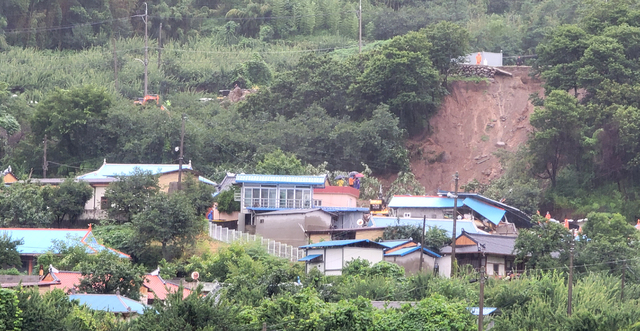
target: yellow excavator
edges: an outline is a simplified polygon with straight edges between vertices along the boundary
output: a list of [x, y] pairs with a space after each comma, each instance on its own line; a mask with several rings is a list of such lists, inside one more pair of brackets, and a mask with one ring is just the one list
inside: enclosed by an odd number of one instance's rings
[[373, 199], [369, 200], [370, 206], [369, 205], [370, 215], [373, 216], [389, 216], [389, 210], [386, 203], [383, 198], [379, 199]]
[[164, 106], [160, 104], [160, 96], [156, 94], [152, 95], [146, 95], [142, 98], [138, 98], [138, 99], [134, 101], [134, 104], [139, 105], [143, 105], [143, 106], [147, 104], [147, 102], [151, 101], [151, 102], [155, 101], [156, 105], [160, 107], [163, 110], [167, 110]]

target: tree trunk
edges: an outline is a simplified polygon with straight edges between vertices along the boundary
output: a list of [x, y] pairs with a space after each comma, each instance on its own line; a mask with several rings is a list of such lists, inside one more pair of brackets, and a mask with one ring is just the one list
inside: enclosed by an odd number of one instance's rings
[[162, 244], [162, 255], [164, 259], [168, 261], [167, 250], [167, 246], [166, 242], [163, 241]]

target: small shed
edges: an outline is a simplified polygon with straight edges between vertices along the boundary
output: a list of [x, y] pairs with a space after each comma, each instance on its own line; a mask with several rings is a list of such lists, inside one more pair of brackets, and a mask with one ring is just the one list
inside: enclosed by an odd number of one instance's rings
[[360, 240], [343, 240], [327, 241], [303, 246], [299, 247], [306, 250], [307, 256], [297, 261], [306, 263], [306, 271], [307, 273], [315, 267], [326, 275], [341, 275], [343, 269], [348, 262], [358, 258], [366, 260], [373, 264], [377, 263], [383, 260], [385, 246], [379, 243], [366, 239]]
[[420, 258], [424, 259], [423, 260], [422, 270], [427, 272], [432, 271], [436, 271], [438, 267], [438, 260], [442, 256], [426, 248], [421, 248], [419, 243], [407, 240], [408, 241], [397, 243], [399, 242], [380, 242], [384, 245], [395, 245], [387, 249], [384, 254], [384, 260], [402, 266], [407, 274], [412, 274], [420, 271]]

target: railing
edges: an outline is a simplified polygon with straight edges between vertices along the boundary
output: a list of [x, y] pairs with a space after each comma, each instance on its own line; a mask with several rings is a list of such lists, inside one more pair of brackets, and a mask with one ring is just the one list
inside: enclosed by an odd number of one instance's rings
[[299, 248], [255, 235], [251, 235], [248, 233], [226, 228], [215, 224], [209, 221], [209, 236], [214, 239], [227, 243], [231, 243], [236, 241], [240, 241], [251, 242], [249, 241], [259, 242], [261, 246], [265, 248], [269, 254], [279, 257], [287, 259], [293, 262], [297, 261], [305, 256], [304, 250]]

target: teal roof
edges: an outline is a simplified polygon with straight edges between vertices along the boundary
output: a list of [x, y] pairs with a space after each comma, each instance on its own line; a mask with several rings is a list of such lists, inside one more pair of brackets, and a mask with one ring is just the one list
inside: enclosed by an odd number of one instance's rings
[[56, 229], [22, 228], [0, 228], [0, 233], [7, 233], [13, 240], [22, 239], [24, 243], [17, 246], [18, 253], [22, 255], [39, 255], [51, 250], [56, 242], [62, 242], [71, 245], [85, 245], [88, 253], [95, 253], [107, 249], [117, 254], [123, 258], [130, 258], [126, 254], [99, 244], [91, 231], [87, 229]]
[[[409, 225], [422, 227], [423, 222], [423, 218], [407, 218], [385, 217], [372, 217], [372, 222], [367, 223], [369, 227], [385, 227], [403, 225]], [[450, 236], [453, 229], [453, 220], [450, 219], [446, 220], [429, 220], [427, 219], [425, 223], [427, 228], [432, 227], [443, 229], [447, 232], [448, 236]], [[457, 220], [456, 231], [456, 237], [462, 234], [462, 230], [463, 230], [469, 233], [480, 233], [480, 232], [471, 220]]]
[[272, 175], [250, 174], [236, 174], [236, 183], [244, 183], [267, 184], [280, 184], [301, 185], [324, 186], [326, 179], [326, 175], [318, 176], [306, 176], [284, 175]]
[[378, 243], [388, 248], [393, 248], [399, 246], [408, 242], [410, 242], [410, 240], [403, 240], [399, 241], [383, 241]]
[[[178, 171], [180, 166], [177, 164], [111, 164], [105, 163], [98, 170], [76, 177], [79, 179], [104, 179], [119, 176], [124, 176], [132, 174], [136, 168], [146, 172], [150, 172], [155, 175], [160, 174]], [[183, 164], [183, 170], [193, 170], [190, 164]]]
[[81, 305], [85, 305], [94, 310], [98, 310], [116, 313], [129, 313], [134, 312], [139, 314], [143, 314], [146, 306], [134, 300], [115, 294], [73, 294], [68, 297], [72, 300], [78, 300]]

